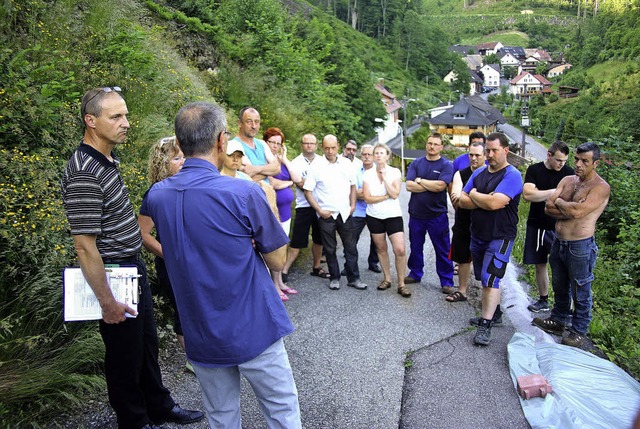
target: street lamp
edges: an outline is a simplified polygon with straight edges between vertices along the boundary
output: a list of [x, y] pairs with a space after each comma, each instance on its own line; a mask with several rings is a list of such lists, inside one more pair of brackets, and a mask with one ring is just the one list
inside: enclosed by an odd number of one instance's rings
[[456, 90], [454, 91], [450, 91], [448, 105], [451, 105], [451, 97], [453, 93], [459, 93], [460, 91], [461, 90]]
[[408, 104], [417, 100], [410, 98], [403, 98], [400, 102], [403, 109], [403, 117], [401, 135], [401, 165], [402, 177], [405, 178], [405, 171], [404, 150], [404, 146], [406, 131], [406, 113]]

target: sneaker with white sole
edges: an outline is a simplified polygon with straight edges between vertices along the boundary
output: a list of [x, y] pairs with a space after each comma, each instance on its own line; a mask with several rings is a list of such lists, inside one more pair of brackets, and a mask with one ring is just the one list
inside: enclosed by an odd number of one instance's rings
[[340, 285], [339, 280], [331, 280], [329, 284], [329, 289], [334, 290], [336, 290], [340, 289]]
[[543, 319], [541, 318], [534, 318], [532, 321], [532, 325], [536, 326], [548, 333], [558, 335], [562, 335], [566, 329], [564, 324], [550, 318]]
[[540, 299], [535, 302], [531, 304], [527, 307], [529, 311], [537, 313], [538, 312], [544, 311], [548, 311], [549, 309], [549, 305], [547, 300]]
[[353, 282], [348, 283], [348, 286], [352, 287], [356, 289], [361, 290], [367, 289], [368, 285], [363, 282], [359, 279], [358, 279]]
[[568, 346], [575, 347], [579, 348], [586, 339], [586, 335], [578, 332], [570, 328], [567, 333], [563, 337], [561, 343]]

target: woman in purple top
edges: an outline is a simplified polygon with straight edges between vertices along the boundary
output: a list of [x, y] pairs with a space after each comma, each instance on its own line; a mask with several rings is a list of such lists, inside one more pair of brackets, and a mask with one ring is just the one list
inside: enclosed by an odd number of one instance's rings
[[[290, 163], [286, 156], [286, 148], [284, 144], [285, 139], [284, 135], [280, 129], [273, 127], [267, 129], [263, 135], [263, 139], [280, 162], [282, 171], [278, 174], [269, 178], [269, 182], [276, 192], [276, 202], [280, 218], [280, 222], [286, 234], [289, 234], [291, 219], [291, 205], [295, 198], [292, 186], [302, 182], [301, 175], [294, 171], [289, 169]], [[281, 297], [284, 301], [289, 300], [285, 294], [297, 294], [296, 290], [286, 286], [282, 280], [281, 272], [272, 272], [272, 277], [275, 284], [281, 291]]]

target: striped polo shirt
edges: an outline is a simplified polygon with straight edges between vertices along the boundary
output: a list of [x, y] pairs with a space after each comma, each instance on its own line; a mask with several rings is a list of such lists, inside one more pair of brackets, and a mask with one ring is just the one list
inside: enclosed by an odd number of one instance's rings
[[66, 165], [61, 182], [63, 201], [72, 235], [95, 235], [97, 247], [103, 259], [117, 259], [133, 257], [140, 252], [142, 241], [140, 231], [126, 187], [118, 169], [119, 161], [112, 152], [113, 162], [109, 161], [105, 156], [92, 147], [82, 142]]

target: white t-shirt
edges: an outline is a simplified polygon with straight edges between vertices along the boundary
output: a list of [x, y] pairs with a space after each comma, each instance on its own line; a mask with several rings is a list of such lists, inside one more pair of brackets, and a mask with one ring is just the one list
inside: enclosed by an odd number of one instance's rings
[[319, 205], [322, 209], [331, 211], [334, 219], [340, 214], [345, 223], [350, 215], [350, 199], [351, 185], [356, 186], [356, 179], [351, 161], [338, 155], [336, 162], [331, 163], [323, 156], [314, 162], [309, 171], [304, 186], [304, 190], [313, 191]]
[[[366, 214], [377, 219], [384, 219], [402, 216], [402, 212], [398, 198], [392, 199], [391, 198], [374, 204], [367, 204]], [[367, 183], [369, 190], [370, 196], [383, 196], [388, 194], [387, 190], [383, 183], [379, 180], [376, 168], [375, 166], [364, 172], [363, 182]], [[385, 167], [387, 177], [392, 181], [401, 178], [401, 170], [390, 166]]]
[[[290, 166], [296, 172], [300, 173], [301, 177], [306, 180], [307, 175], [311, 165], [316, 161], [322, 157], [317, 154], [311, 162], [301, 154], [300, 154], [290, 162]], [[299, 208], [310, 207], [310, 206], [304, 195], [304, 191], [295, 186], [296, 200], [296, 209]]]

